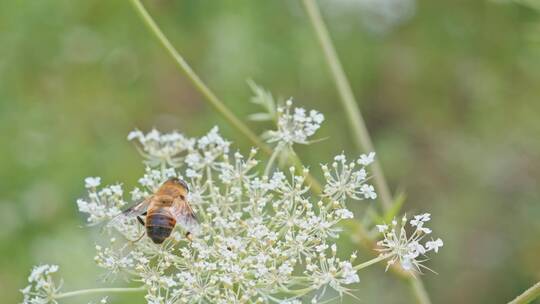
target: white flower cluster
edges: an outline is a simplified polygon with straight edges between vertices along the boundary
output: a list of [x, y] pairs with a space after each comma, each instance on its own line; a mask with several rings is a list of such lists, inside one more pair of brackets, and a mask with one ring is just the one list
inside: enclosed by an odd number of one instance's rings
[[[319, 255], [317, 263], [313, 263], [312, 258], [307, 258], [306, 274], [314, 278], [313, 283], [319, 288], [325, 288], [329, 286], [338, 291], [341, 296], [344, 293], [349, 293], [349, 289], [343, 286], [360, 282], [360, 279], [352, 264], [352, 263], [356, 258], [356, 254], [353, 253], [349, 261], [342, 261], [336, 257], [337, 247], [334, 243], [331, 247], [331, 256], [327, 257], [323, 250]], [[316, 303], [319, 299], [316, 295], [312, 301]], [[327, 249], [326, 244], [322, 248]], [[320, 295], [324, 295], [323, 291]]]
[[58, 292], [62, 285], [62, 281], [57, 285], [53, 279], [52, 275], [58, 271], [59, 267], [56, 265], [40, 265], [34, 267], [28, 279], [29, 285], [20, 291], [23, 293], [23, 303], [34, 304], [56, 303], [54, 297]]
[[178, 158], [178, 155], [185, 151], [193, 148], [194, 143], [193, 139], [187, 138], [178, 132], [174, 132], [166, 134], [162, 134], [155, 129], [146, 134], [138, 130], [135, 130], [129, 133], [127, 138], [131, 141], [136, 139], [141, 145], [140, 152], [145, 156], [149, 165], [155, 166], [162, 163], [173, 166], [182, 160]]
[[[341, 293], [347, 289], [343, 286], [358, 282], [359, 278], [350, 261], [341, 261], [335, 257], [336, 247], [327, 244], [339, 235], [337, 224], [343, 219], [352, 217], [352, 213], [343, 206], [334, 209], [325, 208], [322, 201], [315, 200], [304, 180], [307, 169], [301, 173], [291, 167], [287, 172], [275, 171], [270, 177], [259, 174], [256, 170], [259, 162], [255, 158], [256, 151], [252, 150], [247, 157], [237, 152], [229, 156], [229, 142], [223, 139], [215, 128], [199, 139], [188, 139], [192, 144], [180, 153], [175, 153], [173, 163], [169, 154], [155, 148], [155, 142], [169, 142], [165, 149], [175, 144], [159, 137], [171, 138], [170, 134], [160, 134], [153, 130], [152, 141], [144, 134], [137, 135], [147, 160], [165, 159], [170, 166], [164, 168], [150, 166], [164, 161], [148, 162], [146, 173], [139, 181], [142, 186], [131, 191], [133, 200], [148, 195], [171, 176], [183, 176], [191, 189], [188, 198], [198, 217], [201, 225], [200, 235], [190, 242], [178, 231], [160, 247], [145, 239], [131, 244], [145, 230], [134, 220], [122, 221], [106, 227], [121, 234], [127, 243], [114, 236], [110, 243], [97, 246], [96, 262], [111, 274], [132, 273], [148, 287], [147, 299], [149, 303], [203, 302], [212, 303], [229, 303], [270, 302], [292, 300], [325, 286], [329, 286]], [[88, 214], [88, 220], [94, 224], [107, 221], [119, 213], [119, 208], [126, 203], [120, 185], [98, 189], [96, 179], [87, 179], [90, 201], [78, 200], [79, 210]], [[187, 139], [179, 134], [181, 141]], [[303, 276], [292, 274], [303, 272]]]
[[[342, 154], [335, 157], [330, 169], [328, 165], [322, 165], [322, 169], [327, 183], [324, 188], [324, 195], [344, 205], [347, 198], [358, 200], [367, 199], [376, 199], [377, 195], [372, 185], [366, 183], [368, 176], [365, 167], [372, 163], [376, 154], [372, 152], [367, 155], [362, 155], [355, 161], [347, 162], [346, 156]], [[360, 169], [356, 167], [360, 165]]]
[[320, 128], [321, 124], [324, 120], [324, 115], [316, 110], [312, 110], [308, 112], [303, 108], [292, 108], [292, 100], [288, 99], [286, 102], [285, 107], [277, 107], [277, 130], [267, 132], [267, 141], [271, 143], [274, 142], [279, 142], [290, 145], [296, 143], [303, 144], [307, 144], [309, 143], [308, 139]]
[[[95, 263], [106, 271], [108, 277], [124, 276], [143, 284], [147, 302], [153, 304], [192, 303], [297, 303], [310, 294], [314, 304], [323, 299], [326, 289], [333, 289], [340, 295], [350, 292], [348, 285], [361, 281], [357, 273], [363, 264], [354, 265], [355, 253], [345, 260], [338, 258], [335, 241], [339, 236], [341, 220], [353, 218], [353, 214], [346, 206], [346, 200], [376, 199], [376, 194], [372, 186], [366, 183], [368, 179], [366, 167], [373, 162], [375, 154], [362, 155], [349, 163], [343, 154], [336, 156], [331, 166], [322, 165], [326, 182], [322, 196], [315, 194], [305, 182], [308, 169], [269, 170], [271, 161], [265, 166], [255, 158], [257, 152], [254, 148], [246, 155], [239, 152], [230, 153], [230, 142], [222, 138], [216, 126], [207, 134], [199, 138], [190, 138], [178, 133], [161, 133], [155, 130], [145, 134], [140, 131], [132, 131], [127, 139], [135, 140], [147, 166], [144, 174], [139, 180], [140, 186], [129, 191], [131, 197], [125, 198], [127, 192], [121, 184], [102, 187], [100, 177], [85, 178], [88, 197], [77, 201], [79, 211], [86, 214], [89, 225], [101, 225], [108, 236], [96, 246]], [[154, 244], [145, 234], [145, 229], [135, 217], [117, 217], [130, 201], [137, 202], [152, 195], [161, 185], [172, 177], [182, 178], [190, 188], [187, 198], [199, 221], [198, 231], [191, 231], [193, 236], [188, 238], [180, 224], [161, 246]], [[439, 239], [420, 246], [419, 241], [431, 231], [423, 225], [430, 217], [426, 214], [409, 221], [416, 230], [408, 240], [403, 225], [398, 234], [395, 230], [396, 222], [389, 231], [387, 225], [379, 227], [385, 238], [380, 243], [382, 253], [390, 265], [398, 261], [406, 269], [419, 269], [420, 265], [418, 258], [428, 251], [437, 251], [442, 244]], [[319, 112], [293, 108], [290, 100], [285, 107], [277, 110], [278, 130], [270, 132], [269, 142], [277, 142], [282, 147], [296, 143], [306, 143], [319, 127], [324, 118]], [[29, 279], [31, 284], [23, 290], [25, 304], [56, 303], [59, 286], [55, 285], [50, 275], [59, 269], [54, 266], [40, 266], [35, 268]]]
[[[377, 226], [378, 231], [384, 234], [384, 239], [376, 243], [381, 247], [379, 250], [381, 254], [392, 258], [387, 261], [387, 268], [396, 263], [398, 263], [404, 270], [409, 271], [421, 272], [421, 268], [429, 269], [421, 263], [427, 259], [426, 254], [431, 251], [438, 253], [439, 248], [443, 246], [443, 241], [439, 238], [435, 240], [431, 239], [423, 244], [420, 242], [433, 231], [423, 225], [430, 220], [430, 213], [423, 214], [414, 216], [409, 222], [404, 215], [399, 226], [397, 220], [393, 220], [390, 226], [385, 224]], [[411, 235], [407, 237], [407, 232], [405, 227], [407, 223], [414, 229]]]
[[78, 199], [77, 204], [80, 211], [89, 214], [87, 221], [92, 224], [98, 223], [111, 218], [119, 214], [123, 206], [127, 204], [127, 202], [123, 200], [123, 188], [118, 184], [105, 187], [99, 191], [96, 190], [102, 180], [98, 177], [89, 177], [85, 179], [85, 185], [88, 190], [89, 188], [89, 194], [88, 199]]

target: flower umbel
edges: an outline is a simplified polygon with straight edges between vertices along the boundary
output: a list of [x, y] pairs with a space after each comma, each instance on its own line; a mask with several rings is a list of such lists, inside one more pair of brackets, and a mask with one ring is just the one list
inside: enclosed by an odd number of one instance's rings
[[375, 153], [371, 153], [367, 155], [362, 155], [355, 161], [348, 162], [344, 154], [341, 154], [335, 157], [330, 169], [328, 165], [322, 165], [322, 169], [327, 183], [324, 188], [324, 195], [335, 201], [341, 202], [343, 206], [347, 197], [355, 200], [370, 199], [376, 199], [377, 195], [372, 185], [366, 183], [368, 178], [367, 174], [366, 167], [374, 161]]
[[316, 110], [310, 110], [309, 112], [303, 108], [292, 108], [293, 103], [291, 99], [286, 101], [285, 106], [277, 108], [277, 130], [273, 131], [268, 131], [266, 135], [269, 143], [276, 142], [291, 145], [294, 143], [305, 144], [309, 143], [308, 139], [320, 128], [321, 124], [324, 120], [324, 115]]
[[163, 164], [174, 166], [178, 162], [182, 160], [178, 158], [179, 154], [185, 151], [193, 148], [194, 143], [193, 139], [187, 138], [178, 132], [174, 132], [166, 134], [162, 134], [155, 129], [146, 134], [138, 130], [135, 130], [129, 133], [127, 139], [131, 141], [136, 140], [140, 145], [140, 151], [147, 159], [148, 164], [152, 165]]
[[34, 267], [28, 279], [29, 285], [20, 291], [23, 293], [23, 303], [39, 304], [56, 303], [55, 297], [62, 285], [62, 281], [57, 284], [53, 278], [53, 274], [57, 272], [59, 268], [57, 265], [40, 265]]
[[[422, 268], [431, 270], [422, 264], [427, 258], [427, 253], [431, 251], [438, 253], [439, 248], [443, 246], [443, 242], [440, 238], [428, 241], [422, 244], [422, 240], [428, 235], [431, 234], [432, 230], [423, 226], [430, 220], [430, 213], [423, 214], [414, 216], [413, 220], [407, 221], [406, 215], [401, 219], [401, 223], [394, 219], [390, 225], [377, 225], [377, 230], [384, 234], [384, 239], [378, 242], [379, 250], [383, 256], [387, 256], [390, 258], [387, 262], [387, 269], [392, 265], [398, 263], [404, 270], [421, 273]], [[410, 236], [407, 236], [406, 226], [407, 222], [411, 228], [415, 228]]]

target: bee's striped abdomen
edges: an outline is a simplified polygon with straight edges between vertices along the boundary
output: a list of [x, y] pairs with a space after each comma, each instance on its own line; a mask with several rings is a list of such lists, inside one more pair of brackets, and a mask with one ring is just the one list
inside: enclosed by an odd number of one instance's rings
[[159, 244], [163, 243], [164, 240], [169, 237], [174, 227], [175, 227], [176, 221], [171, 215], [171, 214], [163, 209], [157, 209], [152, 212], [147, 214], [146, 221], [146, 225], [147, 235], [151, 238], [154, 243]]

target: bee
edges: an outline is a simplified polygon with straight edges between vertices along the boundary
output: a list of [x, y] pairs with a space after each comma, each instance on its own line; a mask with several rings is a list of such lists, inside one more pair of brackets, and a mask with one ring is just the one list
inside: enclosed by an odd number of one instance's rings
[[[186, 237], [190, 240], [199, 227], [195, 213], [187, 201], [186, 197], [189, 191], [189, 187], [183, 180], [176, 178], [170, 178], [162, 184], [155, 193], [123, 211], [118, 217], [112, 220], [110, 224], [123, 217], [127, 217], [136, 216], [138, 222], [146, 228], [146, 233], [151, 240], [156, 244], [160, 244], [171, 235], [172, 231], [177, 223], [187, 231]], [[145, 220], [141, 217], [145, 215]]]

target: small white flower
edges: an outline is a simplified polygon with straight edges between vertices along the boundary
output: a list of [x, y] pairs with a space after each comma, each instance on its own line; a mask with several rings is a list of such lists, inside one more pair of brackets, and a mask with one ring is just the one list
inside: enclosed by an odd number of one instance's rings
[[354, 218], [354, 214], [350, 211], [348, 209], [342, 208], [344, 209], [339, 209], [335, 212], [338, 217], [342, 219], [350, 219]]
[[373, 186], [371, 185], [364, 184], [360, 189], [359, 193], [363, 194], [366, 199], [376, 199], [377, 197], [377, 195]]
[[99, 177], [89, 177], [85, 178], [85, 187], [89, 189], [92, 188], [94, 188], [99, 186], [101, 182], [101, 178]]
[[368, 155], [364, 154], [360, 155], [359, 159], [357, 160], [358, 164], [365, 166], [369, 165], [374, 162], [375, 154], [375, 152], [370, 152]]
[[135, 130], [129, 133], [127, 137], [129, 141], [137, 141], [139, 145], [139, 150], [145, 159], [148, 165], [156, 166], [161, 164], [173, 166], [173, 167], [177, 166], [182, 159], [183, 155], [194, 148], [195, 141], [177, 132], [165, 133], [161, 133], [155, 129], [146, 134], [138, 130]]
[[423, 223], [428, 222], [430, 219], [430, 215], [429, 213], [425, 213], [423, 214], [414, 216], [414, 217], [410, 222], [410, 223], [412, 226], [416, 226], [423, 225]]
[[360, 282], [360, 279], [357, 273], [354, 269], [351, 263], [347, 261], [341, 263], [342, 274], [343, 280], [343, 284], [347, 284], [346, 285]]
[[431, 220], [430, 219], [430, 214], [428, 213], [423, 213], [425, 214], [417, 215], [410, 221], [410, 225], [414, 227], [418, 230], [424, 233], [429, 234], [433, 231], [432, 230], [428, 228], [424, 227], [424, 223], [426, 223]]
[[434, 240], [426, 242], [426, 246], [427, 250], [432, 250], [437, 253], [438, 253], [439, 248], [443, 246], [443, 242], [439, 237], [437, 240], [433, 241]]

